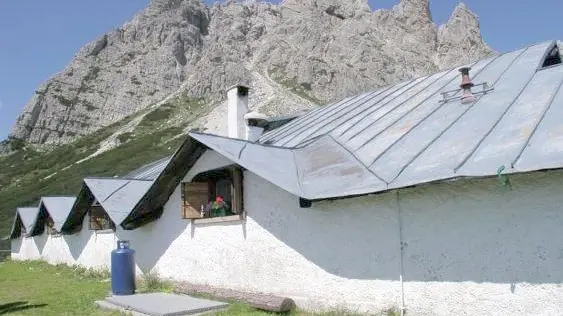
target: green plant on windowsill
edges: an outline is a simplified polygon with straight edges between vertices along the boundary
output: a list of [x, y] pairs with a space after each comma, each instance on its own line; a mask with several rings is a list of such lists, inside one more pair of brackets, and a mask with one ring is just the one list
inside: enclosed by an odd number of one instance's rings
[[210, 202], [208, 206], [210, 217], [220, 217], [225, 216], [232, 215], [231, 208], [228, 202], [225, 202], [221, 196], [217, 196], [215, 200], [215, 201]]

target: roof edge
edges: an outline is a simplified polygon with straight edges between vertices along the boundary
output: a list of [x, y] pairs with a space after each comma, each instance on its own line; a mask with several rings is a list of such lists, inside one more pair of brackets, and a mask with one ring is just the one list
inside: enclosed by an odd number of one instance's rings
[[193, 166], [208, 148], [196, 140], [188, 134], [180, 146], [172, 156], [169, 162], [135, 206], [130, 213], [121, 224], [122, 228], [126, 230], [131, 230], [137, 228], [157, 219], [162, 212], [162, 209], [184, 176]]

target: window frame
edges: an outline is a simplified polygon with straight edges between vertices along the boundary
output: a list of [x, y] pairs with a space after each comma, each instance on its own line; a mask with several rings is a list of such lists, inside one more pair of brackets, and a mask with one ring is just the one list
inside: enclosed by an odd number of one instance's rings
[[[220, 168], [199, 173], [189, 182], [181, 182], [180, 188], [181, 192], [181, 218], [191, 220], [197, 223], [208, 223], [217, 222], [236, 221], [245, 219], [246, 215], [243, 198], [244, 191], [243, 184], [243, 170], [238, 166], [231, 166]], [[224, 178], [229, 178], [231, 197], [230, 196], [232, 214], [227, 214], [224, 216], [210, 216], [209, 205], [212, 199], [212, 197], [216, 195], [215, 188], [217, 182]], [[201, 206], [204, 199], [201, 195], [206, 195], [205, 200], [205, 216], [201, 216]], [[226, 176], [212, 176], [213, 173], [226, 174]], [[207, 187], [206, 191], [203, 187]], [[190, 191], [194, 192], [191, 195]]]
[[[98, 232], [103, 231], [110, 231], [116, 232], [116, 226], [103, 207], [98, 203], [94, 202], [88, 210], [88, 227], [90, 231], [94, 231]], [[104, 224], [100, 224], [97, 219], [102, 219], [107, 221], [107, 226], [104, 226]], [[99, 212], [103, 215], [93, 214], [93, 212]], [[99, 228], [95, 228], [93, 224], [97, 224]]]

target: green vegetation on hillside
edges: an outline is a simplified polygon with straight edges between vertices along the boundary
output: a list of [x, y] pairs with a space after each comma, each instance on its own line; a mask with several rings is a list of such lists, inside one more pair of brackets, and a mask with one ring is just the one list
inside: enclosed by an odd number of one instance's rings
[[306, 85], [300, 84], [294, 79], [289, 78], [284, 75], [281, 71], [276, 68], [272, 69], [274, 70], [269, 71], [270, 78], [279, 84], [283, 86], [289, 90], [294, 94], [302, 98], [310, 101], [316, 104], [322, 104], [323, 102], [311, 94], [312, 93], [310, 85]]
[[[143, 165], [171, 154], [176, 150], [184, 139], [181, 135], [185, 127], [193, 125], [193, 120], [203, 114], [209, 107], [201, 100], [196, 100], [181, 95], [167, 103], [149, 112], [132, 132], [125, 133], [117, 137], [122, 145], [79, 163], [75, 163], [88, 157], [99, 149], [100, 143], [134, 118], [130, 117], [102, 129], [92, 134], [78, 139], [73, 143], [57, 147], [47, 152], [40, 152], [18, 143], [20, 150], [8, 156], [0, 157], [0, 237], [7, 236], [11, 227], [16, 208], [23, 206], [37, 205], [41, 196], [58, 195], [76, 195], [80, 189], [83, 178], [89, 176], [110, 177], [121, 176]], [[9, 249], [9, 242], [0, 243], [0, 249]]]

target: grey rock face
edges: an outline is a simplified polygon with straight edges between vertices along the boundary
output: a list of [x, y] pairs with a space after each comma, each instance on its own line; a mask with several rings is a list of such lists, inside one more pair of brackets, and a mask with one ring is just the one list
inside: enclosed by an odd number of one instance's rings
[[480, 58], [493, 53], [481, 39], [477, 17], [462, 5], [457, 8], [446, 25], [437, 28], [432, 20], [427, 0], [401, 0], [393, 9], [371, 11], [366, 0], [286, 0], [278, 5], [248, 0], [242, 3], [232, 1], [207, 7], [201, 0], [153, 0], [147, 8], [121, 27], [112, 31], [82, 48], [66, 68], [39, 87], [17, 120], [10, 136], [34, 143], [65, 143], [80, 135], [85, 135], [147, 107], [179, 89], [184, 89], [191, 95], [219, 105], [225, 96], [225, 89], [236, 83], [246, 83], [252, 87], [252, 107], [271, 115], [292, 112], [356, 93], [435, 71], [441, 68]]
[[438, 31], [437, 63], [442, 69], [456, 63], [466, 63], [474, 59], [474, 56], [485, 56], [490, 54], [491, 50], [484, 42], [481, 36], [479, 24], [477, 16], [472, 12], [468, 10], [464, 4], [460, 3], [455, 9], [450, 17], [448, 22], [440, 27]]

